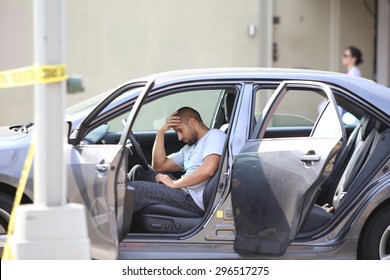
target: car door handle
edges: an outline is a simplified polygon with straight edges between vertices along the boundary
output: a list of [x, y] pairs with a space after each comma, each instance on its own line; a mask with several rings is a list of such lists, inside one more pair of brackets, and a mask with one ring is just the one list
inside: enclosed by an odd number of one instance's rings
[[98, 163], [100, 164], [96, 164], [96, 170], [99, 171], [104, 172], [108, 170], [109, 168], [109, 164], [105, 163]]
[[308, 152], [308, 153], [300, 157], [300, 160], [303, 162], [319, 162], [321, 158], [321, 156], [314, 153], [312, 153]]

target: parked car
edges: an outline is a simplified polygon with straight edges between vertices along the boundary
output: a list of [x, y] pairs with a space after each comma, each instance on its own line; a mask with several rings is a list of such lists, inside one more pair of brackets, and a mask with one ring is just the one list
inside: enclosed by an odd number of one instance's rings
[[[68, 201], [86, 205], [92, 257], [96, 259], [211, 259], [253, 258], [260, 259], [390, 259], [390, 89], [369, 80], [337, 73], [291, 69], [240, 69], [212, 69], [177, 71], [153, 75], [127, 82], [114, 89], [67, 109], [66, 120], [70, 127], [67, 148], [68, 156]], [[146, 167], [150, 164], [152, 147], [157, 130], [169, 114], [183, 106], [190, 106], [199, 111], [208, 127], [222, 129], [228, 136], [218, 170], [205, 187], [204, 198], [206, 212], [204, 216], [162, 204], [153, 205], [136, 213], [132, 211], [134, 189], [128, 186], [127, 173], [136, 163]], [[29, 124], [0, 128], [0, 217], [4, 235], [18, 181], [35, 125]], [[173, 130], [166, 133], [165, 141], [167, 153], [176, 151], [183, 146]], [[33, 181], [30, 175], [22, 202], [31, 203], [33, 199]]]

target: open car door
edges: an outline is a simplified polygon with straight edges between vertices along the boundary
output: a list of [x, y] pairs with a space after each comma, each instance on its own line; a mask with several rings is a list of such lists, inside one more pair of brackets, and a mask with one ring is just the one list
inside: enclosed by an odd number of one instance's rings
[[[233, 165], [233, 176], [232, 199], [236, 230], [235, 248], [236, 252], [247, 255], [282, 256], [298, 232], [306, 216], [313, 206], [318, 195], [321, 184], [331, 171], [335, 157], [345, 141], [345, 133], [337, 106], [330, 88], [325, 84], [316, 82], [300, 81], [285, 81], [279, 85], [264, 109], [254, 131], [252, 138], [244, 146], [238, 155]], [[311, 134], [303, 137], [292, 137], [267, 138], [267, 131], [300, 128], [308, 125], [312, 127]]]
[[129, 126], [124, 127], [121, 138], [118, 144], [97, 144], [97, 140], [107, 132], [107, 121], [115, 112], [117, 107], [122, 107], [136, 97], [137, 99], [131, 110], [130, 116], [134, 116], [140, 105], [152, 87], [153, 81], [147, 82], [136, 82], [123, 85], [112, 92], [107, 98], [97, 105], [72, 134], [68, 141], [73, 145], [68, 146], [67, 170], [68, 174], [68, 201], [84, 204], [86, 208], [88, 232], [91, 243], [91, 255], [93, 259], [117, 259], [119, 250], [118, 244], [123, 235], [127, 234], [130, 226], [132, 213], [132, 192], [126, 187], [127, 179], [129, 150], [126, 146]]

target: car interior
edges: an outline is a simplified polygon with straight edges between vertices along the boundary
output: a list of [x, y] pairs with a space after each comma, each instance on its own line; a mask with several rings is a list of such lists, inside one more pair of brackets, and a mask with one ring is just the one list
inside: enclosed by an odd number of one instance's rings
[[334, 164], [333, 170], [331, 174], [321, 186], [321, 191], [316, 203], [302, 225], [299, 236], [303, 238], [310, 236], [315, 232], [320, 230], [340, 214], [348, 207], [353, 207], [351, 203], [355, 195], [364, 187], [377, 176], [381, 175], [381, 170], [377, 168], [384, 165], [389, 160], [388, 156], [390, 151], [389, 139], [390, 135], [390, 130], [385, 124], [365, 112], [360, 118], [359, 123], [348, 135], [347, 142], [338, 155]]
[[[179, 208], [161, 203], [149, 206], [137, 212], [133, 217], [134, 222], [133, 223], [130, 232], [161, 233], [182, 233], [190, 230], [201, 223], [204, 217], [192, 212]], [[218, 128], [224, 132], [227, 133], [233, 111], [236, 93], [232, 91], [226, 91], [223, 96], [220, 103], [220, 109], [216, 111], [212, 127], [214, 128]], [[222, 167], [223, 160], [221, 159], [218, 170], [211, 178], [204, 189], [203, 198], [205, 209], [205, 213], [209, 212], [212, 206], [212, 198], [214, 198], [217, 188], [218, 180], [220, 175], [220, 171]]]

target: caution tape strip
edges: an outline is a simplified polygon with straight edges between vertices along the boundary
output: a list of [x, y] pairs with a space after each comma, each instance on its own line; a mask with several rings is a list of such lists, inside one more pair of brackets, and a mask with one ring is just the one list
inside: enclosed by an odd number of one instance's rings
[[13, 206], [10, 217], [9, 224], [8, 222], [7, 238], [4, 246], [2, 258], [4, 260], [9, 260], [13, 259], [9, 245], [9, 239], [13, 233], [14, 229], [15, 221], [15, 214], [16, 208], [20, 205], [23, 195], [28, 178], [30, 172], [34, 157], [35, 151], [35, 147], [33, 139], [30, 144], [28, 152], [25, 160], [24, 165], [19, 182], [14, 201]]
[[0, 88], [8, 88], [25, 86], [43, 83], [48, 83], [59, 82], [63, 81], [67, 79], [66, 71], [66, 67], [63, 63], [58, 65], [37, 65], [10, 70], [0, 72]]

